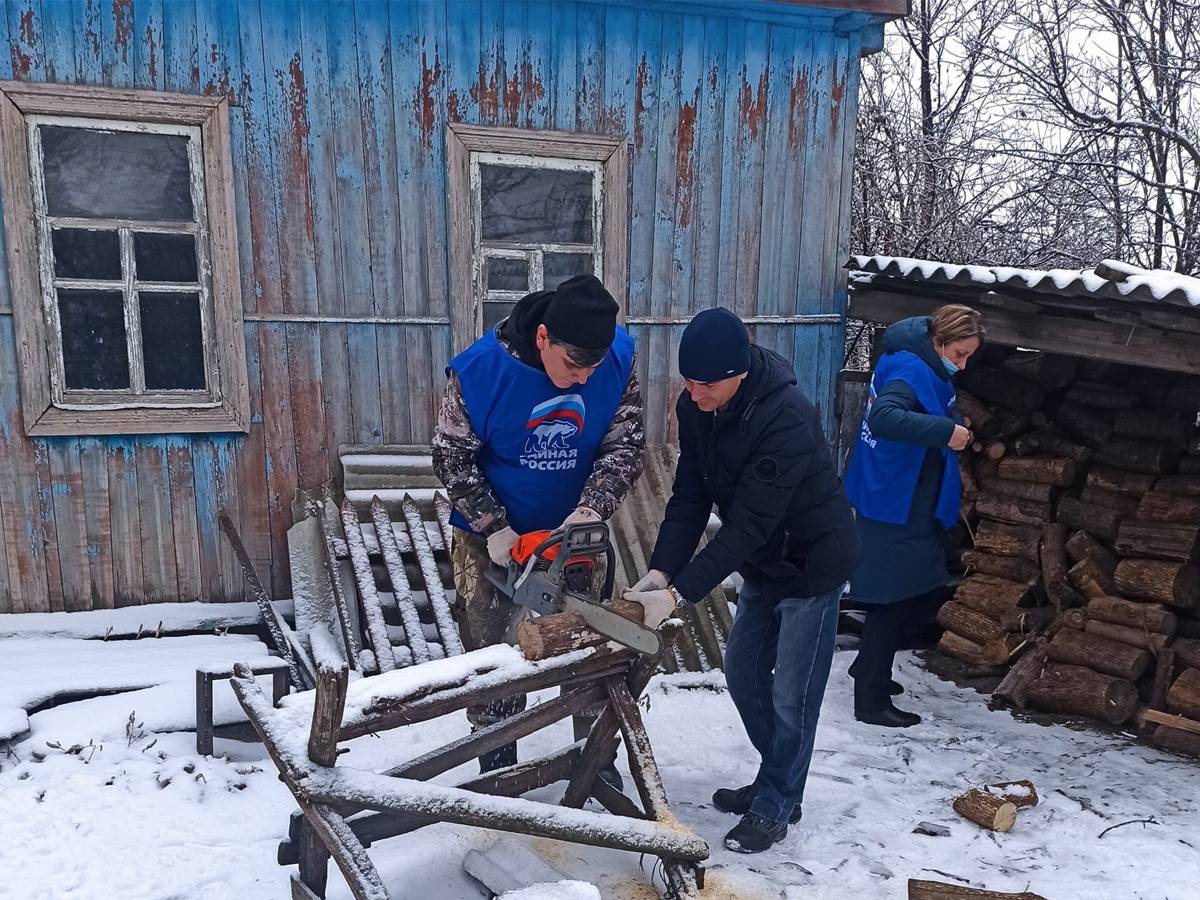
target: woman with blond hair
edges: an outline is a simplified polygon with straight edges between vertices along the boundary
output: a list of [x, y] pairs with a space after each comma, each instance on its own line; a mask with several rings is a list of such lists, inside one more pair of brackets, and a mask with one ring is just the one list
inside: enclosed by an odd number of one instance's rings
[[891, 698], [904, 689], [890, 678], [895, 653], [905, 634], [928, 623], [949, 592], [943, 533], [958, 521], [961, 487], [956, 455], [971, 443], [971, 434], [956, 411], [953, 377], [985, 340], [980, 312], [966, 306], [947, 304], [929, 316], [904, 319], [887, 328], [883, 338], [883, 354], [874, 371], [865, 415], [846, 476], [846, 491], [855, 510], [862, 555], [850, 583], [850, 596], [868, 607], [860, 649], [849, 671], [854, 680], [855, 716], [860, 721], [886, 727], [907, 727], [921, 722], [920, 716], [895, 708]]

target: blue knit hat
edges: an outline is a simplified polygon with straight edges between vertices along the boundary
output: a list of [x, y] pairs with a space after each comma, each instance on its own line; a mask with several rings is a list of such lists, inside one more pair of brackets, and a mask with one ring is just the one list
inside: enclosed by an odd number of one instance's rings
[[723, 307], [716, 307], [699, 312], [684, 329], [679, 348], [679, 372], [686, 380], [707, 383], [715, 382], [748, 372], [750, 368], [750, 341], [746, 326], [734, 313]]

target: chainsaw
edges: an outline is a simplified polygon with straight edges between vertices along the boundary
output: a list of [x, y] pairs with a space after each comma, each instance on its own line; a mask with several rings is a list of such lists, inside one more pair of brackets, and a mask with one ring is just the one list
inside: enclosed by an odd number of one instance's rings
[[[657, 632], [620, 615], [604, 604], [612, 597], [615, 572], [615, 554], [606, 522], [572, 524], [556, 531], [537, 531], [522, 535], [514, 544], [506, 567], [491, 566], [486, 575], [499, 591], [516, 603], [540, 615], [565, 611], [577, 612], [593, 630], [625, 646], [644, 654], [657, 655], [662, 649], [661, 638]], [[600, 559], [606, 560], [604, 582], [599, 594], [595, 593], [595, 573]]]

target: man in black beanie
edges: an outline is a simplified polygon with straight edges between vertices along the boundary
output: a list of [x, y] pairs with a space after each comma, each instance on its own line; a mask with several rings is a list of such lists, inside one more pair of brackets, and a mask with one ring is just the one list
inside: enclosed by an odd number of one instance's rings
[[[751, 344], [744, 324], [730, 311], [720, 307], [700, 312], [685, 329], [679, 349], [679, 369], [686, 383], [677, 403], [680, 449], [674, 484], [647, 573], [625, 596], [644, 604], [647, 626], [656, 627], [682, 602], [698, 602], [736, 570], [742, 578], [736, 617], [724, 658], [728, 689], [761, 762], [753, 784], [716, 790], [712, 801], [719, 810], [743, 816], [725, 838], [726, 847], [739, 852], [760, 852], [786, 837], [789, 823], [798, 822], [821, 702], [832, 660], [840, 595], [857, 559], [858, 545], [851, 509], [840, 482], [815, 408], [797, 385], [792, 366], [778, 354]], [[715, 504], [722, 524], [713, 540], [695, 554]]]
[[[456, 593], [456, 615], [465, 649], [471, 650], [511, 640], [524, 610], [499, 593], [483, 574], [491, 564], [505, 566], [519, 534], [610, 518], [641, 472], [644, 443], [643, 409], [632, 337], [617, 324], [618, 304], [595, 275], [582, 275], [520, 299], [509, 317], [451, 360], [432, 445], [434, 470], [449, 491], [454, 529], [452, 552]], [[469, 709], [468, 718], [477, 729], [524, 710], [524, 694]], [[516, 763], [515, 743], [480, 758], [483, 772]]]

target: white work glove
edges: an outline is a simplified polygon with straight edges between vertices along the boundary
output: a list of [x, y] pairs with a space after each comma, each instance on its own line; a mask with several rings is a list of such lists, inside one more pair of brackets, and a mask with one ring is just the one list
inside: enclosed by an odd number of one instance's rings
[[649, 628], [658, 628], [666, 619], [670, 618], [676, 609], [678, 603], [677, 594], [668, 588], [646, 591], [628, 590], [623, 595], [623, 600], [640, 603], [643, 608], [643, 624]]
[[629, 588], [630, 591], [636, 592], [656, 590], [660, 590], [666, 588], [669, 583], [669, 577], [665, 572], [655, 569], [651, 569], [640, 579]]
[[512, 548], [519, 537], [512, 527], [507, 526], [487, 537], [487, 548], [488, 556], [494, 564], [503, 568], [507, 568], [511, 555]]
[[567, 516], [559, 527], [559, 531], [571, 525], [601, 522], [602, 518], [598, 512], [586, 506], [580, 505], [573, 510], [571, 514]]

